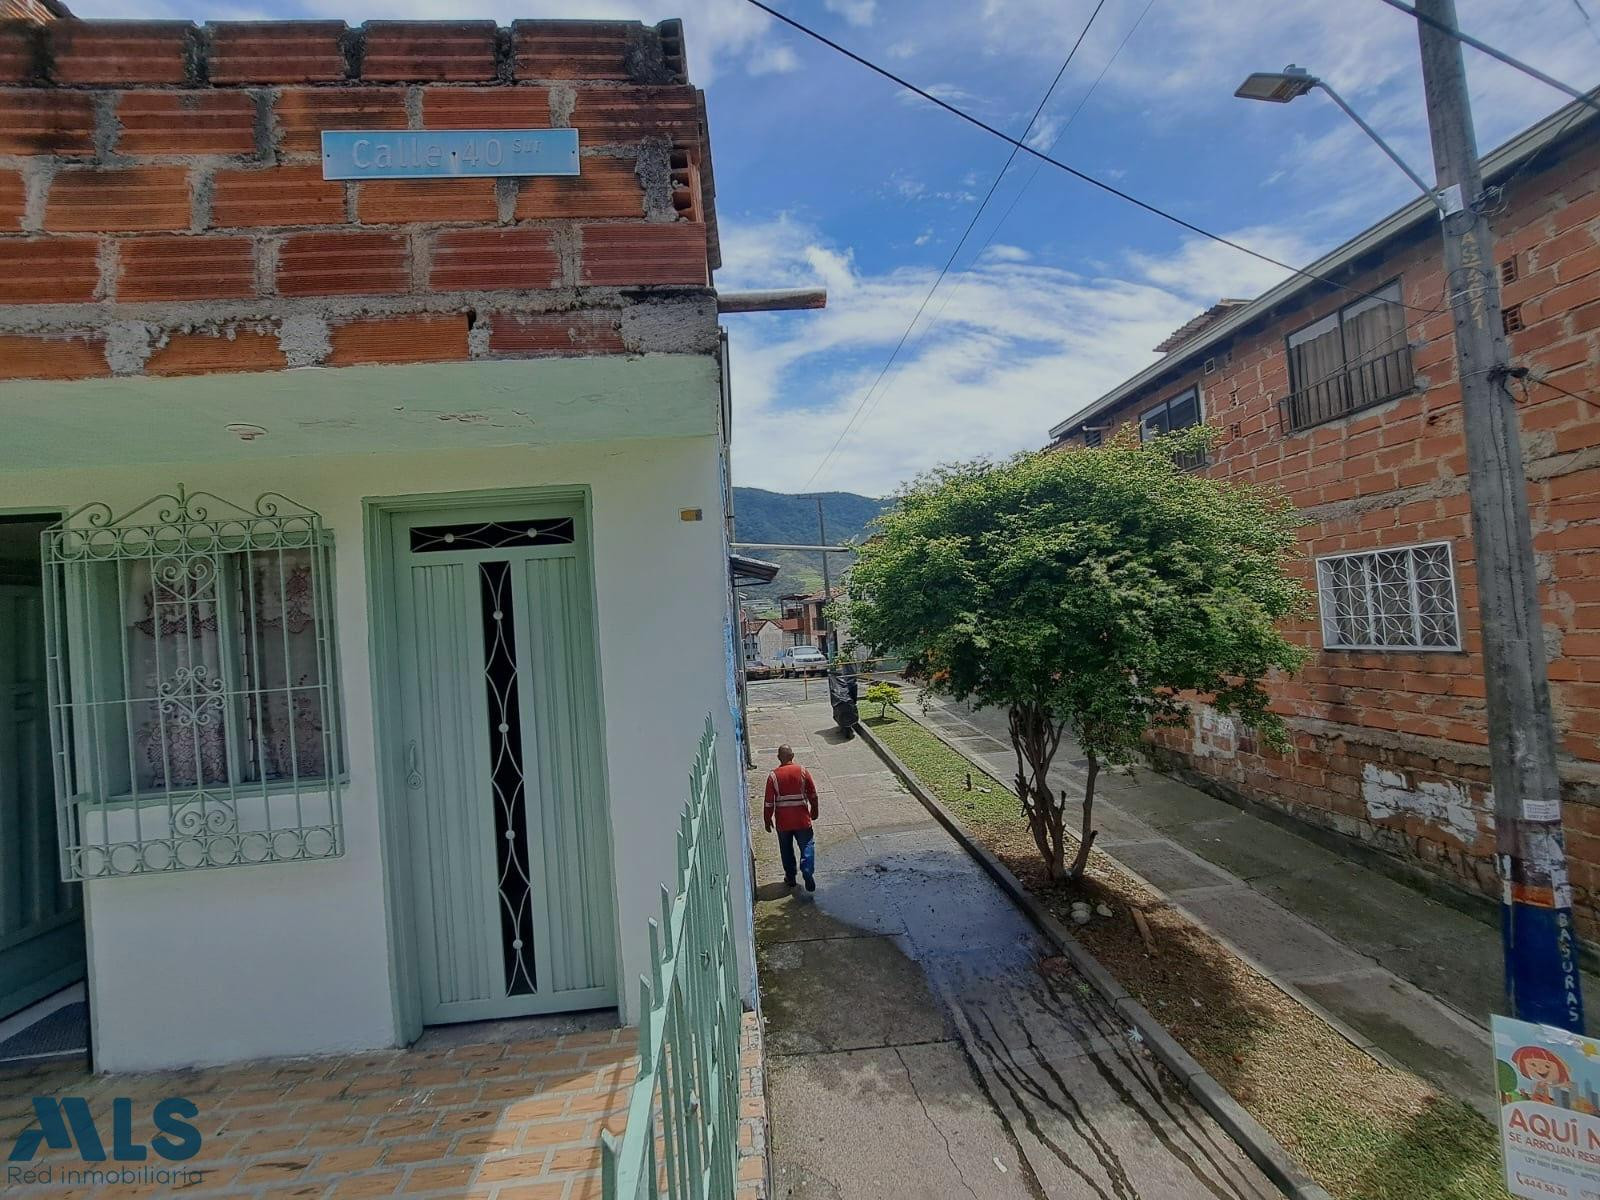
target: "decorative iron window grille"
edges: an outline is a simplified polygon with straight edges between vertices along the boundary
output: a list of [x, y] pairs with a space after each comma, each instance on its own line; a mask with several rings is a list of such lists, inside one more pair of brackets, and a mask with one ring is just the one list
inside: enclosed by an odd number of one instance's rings
[[497, 522], [455, 524], [412, 528], [410, 532], [410, 548], [413, 553], [443, 552], [514, 547], [534, 547], [572, 544], [574, 540], [574, 520], [570, 516], [510, 524]]
[[336, 664], [331, 540], [318, 514], [272, 492], [248, 508], [180, 486], [119, 516], [101, 502], [82, 507], [43, 533], [48, 686], [63, 877], [70, 880], [336, 857], [344, 852], [340, 797], [343, 760]]
[[1324, 644], [1326, 649], [1414, 650], [1459, 650], [1460, 642], [1457, 601], [1450, 544], [1442, 542], [1396, 549], [1318, 558], [1316, 565]]

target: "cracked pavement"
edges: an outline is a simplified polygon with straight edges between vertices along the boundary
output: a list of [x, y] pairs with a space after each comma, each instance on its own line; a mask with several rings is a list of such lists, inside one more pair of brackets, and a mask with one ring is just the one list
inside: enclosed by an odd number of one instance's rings
[[789, 1200], [919, 1197], [1066, 1197], [1096, 1200], [1263, 1199], [1279, 1195], [1241, 1151], [1139, 1044], [1118, 1016], [1050, 946], [860, 740], [841, 741], [824, 702], [763, 704], [758, 699], [749, 716], [759, 786], [786, 741], [818, 782], [821, 814], [817, 824], [818, 892], [785, 889], [774, 836], [761, 830], [759, 792], [750, 806], [756, 846], [756, 928], [768, 1064], [775, 1196]]

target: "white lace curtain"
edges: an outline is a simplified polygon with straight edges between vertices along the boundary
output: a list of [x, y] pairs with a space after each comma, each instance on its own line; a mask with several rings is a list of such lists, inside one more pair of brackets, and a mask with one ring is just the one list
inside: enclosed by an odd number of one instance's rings
[[129, 682], [128, 713], [134, 782], [141, 791], [324, 777], [327, 761], [316, 612], [309, 552], [291, 550], [130, 560], [121, 566], [122, 626]]

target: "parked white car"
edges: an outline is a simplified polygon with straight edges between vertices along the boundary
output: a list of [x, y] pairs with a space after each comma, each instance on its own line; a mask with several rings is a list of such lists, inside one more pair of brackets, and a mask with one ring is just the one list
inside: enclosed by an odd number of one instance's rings
[[775, 665], [779, 674], [784, 677], [825, 672], [828, 664], [826, 656], [815, 647], [802, 645], [782, 649], [777, 656]]

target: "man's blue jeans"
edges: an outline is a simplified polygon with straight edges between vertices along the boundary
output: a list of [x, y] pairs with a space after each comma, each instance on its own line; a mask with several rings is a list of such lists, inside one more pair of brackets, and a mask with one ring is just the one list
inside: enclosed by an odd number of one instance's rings
[[796, 878], [795, 844], [798, 843], [801, 853], [799, 867], [804, 876], [809, 879], [814, 875], [815, 863], [814, 831], [810, 828], [793, 831], [779, 831], [780, 854], [786, 879], [791, 882]]

